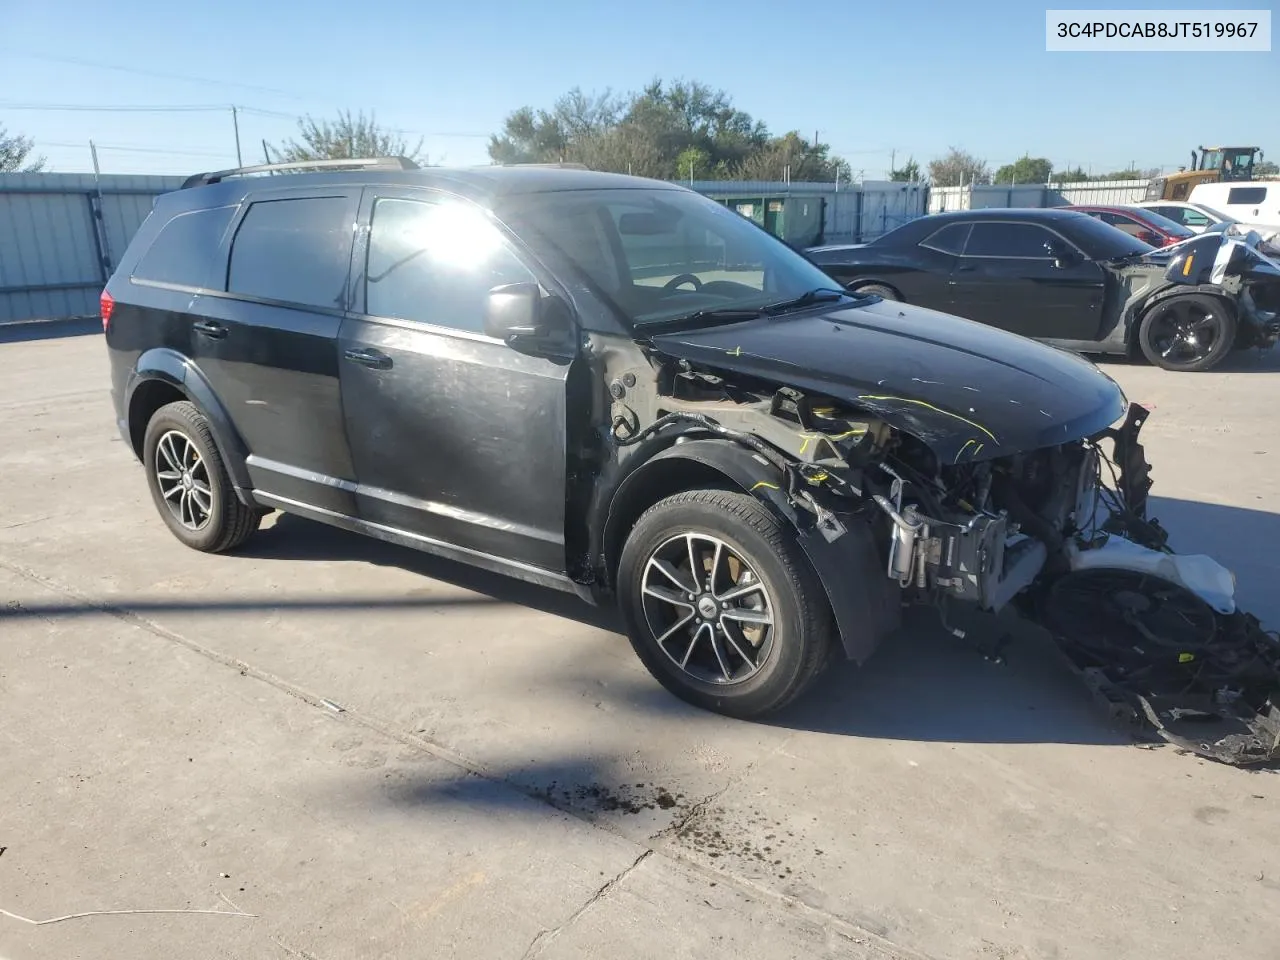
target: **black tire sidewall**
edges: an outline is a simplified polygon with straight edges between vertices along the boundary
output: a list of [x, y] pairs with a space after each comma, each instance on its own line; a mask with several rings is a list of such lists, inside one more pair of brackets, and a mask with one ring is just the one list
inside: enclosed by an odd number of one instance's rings
[[[202, 414], [189, 402], [177, 402], [161, 408], [148, 423], [143, 442], [143, 461], [149, 489], [158, 512], [175, 537], [188, 546], [201, 551], [211, 551], [222, 538], [226, 528], [228, 498], [233, 497], [217, 450], [207, 438], [209, 431]], [[211, 506], [209, 522], [199, 531], [188, 530], [174, 517], [162, 495], [156, 472], [156, 452], [160, 437], [171, 431], [180, 432], [195, 446], [205, 463], [210, 482]], [[197, 429], [202, 424], [205, 430]]]
[[[662, 501], [640, 518], [625, 543], [618, 569], [618, 600], [633, 648], [647, 669], [671, 692], [695, 705], [729, 715], [747, 717], [769, 712], [787, 701], [806, 671], [807, 644], [826, 642], [826, 637], [811, 637], [813, 612], [810, 608], [820, 598], [803, 595], [816, 577], [794, 577], [772, 543], [752, 525], [709, 503], [676, 497]], [[716, 536], [740, 554], [765, 584], [774, 612], [773, 646], [763, 667], [753, 677], [728, 687], [701, 681], [683, 672], [654, 642], [642, 607], [640, 591], [644, 567], [652, 552], [671, 537], [692, 532]], [[752, 498], [746, 498], [781, 534], [785, 543], [790, 534]], [[807, 563], [793, 544], [792, 569], [799, 563]]]
[[[1150, 308], [1143, 316], [1138, 333], [1138, 341], [1141, 352], [1153, 365], [1172, 372], [1200, 372], [1212, 369], [1233, 351], [1236, 339], [1237, 324], [1234, 312], [1225, 300], [1206, 294], [1185, 294], [1164, 299]], [[1219, 339], [1207, 355], [1189, 364], [1171, 365], [1160, 356], [1150, 341], [1152, 326], [1174, 303], [1190, 301], [1203, 307], [1214, 316], [1220, 332]]]

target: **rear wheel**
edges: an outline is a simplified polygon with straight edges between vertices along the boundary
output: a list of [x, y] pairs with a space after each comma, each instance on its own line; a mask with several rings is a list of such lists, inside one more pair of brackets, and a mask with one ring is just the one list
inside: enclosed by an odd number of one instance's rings
[[1228, 304], [1218, 298], [1201, 294], [1191, 294], [1183, 296], [1175, 296], [1156, 304], [1144, 316], [1139, 327], [1138, 340], [1141, 350], [1150, 362], [1167, 370], [1188, 372], [1209, 370], [1215, 366], [1232, 350], [1236, 336], [1236, 319]]
[[853, 292], [860, 294], [874, 295], [889, 301], [901, 301], [901, 296], [892, 288], [882, 284], [866, 284], [854, 288]]
[[207, 420], [191, 402], [179, 401], [160, 408], [148, 423], [143, 446], [143, 460], [153, 500], [162, 518], [176, 538], [191, 548], [205, 552], [225, 552], [240, 546], [259, 527], [264, 511], [244, 505], [237, 497], [213, 439]]
[[780, 709], [801, 693], [819, 674], [832, 647], [833, 622], [823, 589], [791, 532], [750, 495], [716, 490], [695, 490], [672, 495], [653, 506], [637, 521], [624, 546], [618, 572], [619, 601], [632, 645], [649, 671], [673, 694], [700, 707], [735, 717], [755, 717]]

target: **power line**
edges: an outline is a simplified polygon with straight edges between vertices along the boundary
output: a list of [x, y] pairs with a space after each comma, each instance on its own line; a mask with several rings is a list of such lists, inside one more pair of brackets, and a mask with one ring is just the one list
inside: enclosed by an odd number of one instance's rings
[[272, 87], [180, 74], [169, 73], [68, 57], [9, 50], [10, 55], [30, 59], [115, 71], [149, 77], [193, 83], [202, 83], [272, 94], [295, 99], [306, 99], [298, 94]]
[[[231, 156], [231, 152], [225, 149], [212, 149], [205, 151], [200, 151], [177, 149], [169, 149], [131, 145], [115, 145], [95, 143], [96, 149], [110, 151], [179, 156], [188, 156], [202, 158], [222, 158]], [[40, 141], [39, 147], [84, 148], [88, 146], [87, 142], [76, 143], [72, 142]]]
[[96, 112], [224, 112], [230, 110], [230, 104], [216, 105], [136, 105], [122, 106], [67, 104], [49, 104], [0, 102], [0, 109], [11, 110], [34, 110]]

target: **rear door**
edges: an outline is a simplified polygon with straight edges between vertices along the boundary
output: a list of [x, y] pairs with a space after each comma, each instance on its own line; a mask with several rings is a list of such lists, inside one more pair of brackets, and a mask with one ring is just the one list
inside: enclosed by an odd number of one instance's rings
[[192, 357], [224, 404], [249, 451], [247, 466], [256, 491], [281, 505], [302, 504], [348, 515], [355, 513], [353, 465], [344, 430], [339, 384], [336, 339], [349, 298], [350, 257], [360, 188], [309, 188], [258, 192], [248, 196], [229, 229], [214, 290], [198, 294], [191, 307]]
[[1084, 257], [1077, 247], [1056, 232], [1038, 223], [1010, 221], [980, 220], [973, 223], [964, 251], [952, 273], [953, 309], [958, 315], [1031, 337], [1048, 339], [1090, 341], [1099, 335], [1104, 295], [1104, 270]]
[[565, 570], [566, 384], [575, 336], [567, 333], [560, 357], [524, 354], [482, 332], [488, 290], [503, 284], [546, 279], [483, 212], [461, 200], [429, 190], [371, 186], [360, 206], [360, 238], [352, 261], [358, 298], [338, 337], [343, 401], [358, 483], [357, 498], [362, 519], [463, 550], [473, 562], [518, 574], [520, 566], [558, 573]]

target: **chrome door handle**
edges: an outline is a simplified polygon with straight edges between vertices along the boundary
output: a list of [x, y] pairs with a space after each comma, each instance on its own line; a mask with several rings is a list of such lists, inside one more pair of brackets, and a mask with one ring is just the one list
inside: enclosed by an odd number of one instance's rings
[[225, 337], [228, 332], [227, 328], [223, 325], [214, 321], [197, 321], [193, 323], [193, 329], [197, 332], [212, 339], [220, 339]]
[[388, 369], [392, 367], [392, 358], [378, 350], [366, 348], [367, 349], [348, 349], [344, 351], [344, 359], [375, 369]]

